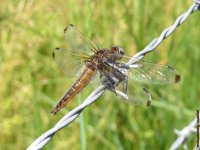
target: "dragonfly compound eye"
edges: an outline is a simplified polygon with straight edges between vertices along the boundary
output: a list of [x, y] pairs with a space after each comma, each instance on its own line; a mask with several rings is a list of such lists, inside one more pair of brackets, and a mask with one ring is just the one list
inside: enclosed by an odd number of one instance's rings
[[124, 53], [124, 52], [123, 48], [122, 48], [118, 46], [112, 46], [111, 51], [114, 52], [118, 53], [123, 55]]
[[123, 56], [124, 52], [123, 48], [119, 47], [119, 54], [122, 54]]

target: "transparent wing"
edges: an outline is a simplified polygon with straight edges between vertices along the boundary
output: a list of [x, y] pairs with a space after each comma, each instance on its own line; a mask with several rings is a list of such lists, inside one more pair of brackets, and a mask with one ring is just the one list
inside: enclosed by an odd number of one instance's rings
[[150, 84], [170, 84], [175, 83], [180, 81], [180, 76], [178, 72], [173, 68], [169, 66], [157, 64], [150, 63], [142, 61], [137, 63], [138, 68], [129, 69], [128, 74], [129, 78], [138, 82]]
[[81, 70], [83, 67], [84, 69], [84, 63], [83, 59], [84, 60], [81, 56], [75, 55], [69, 52], [64, 49], [58, 48], [56, 48], [53, 53], [53, 57], [57, 65], [66, 75], [70, 77], [77, 76]]
[[[150, 105], [151, 101], [151, 97], [150, 94], [142, 83], [149, 84], [168, 84], [175, 83], [180, 81], [180, 76], [176, 70], [169, 66], [156, 64], [145, 62], [141, 61], [133, 65], [137, 68], [130, 69], [126, 71], [128, 71], [128, 78], [127, 95], [128, 96], [123, 99], [117, 99], [124, 102], [133, 104], [138, 105], [146, 105], [146, 106]], [[118, 90], [123, 92], [124, 86], [122, 81], [116, 88]], [[126, 59], [122, 59], [122, 62], [127, 62], [128, 58], [127, 60], [128, 57], [124, 58]]]
[[92, 41], [91, 41], [80, 32], [74, 25], [70, 24], [64, 31], [65, 39], [66, 43], [65, 48], [61, 49], [62, 48], [56, 48], [53, 53], [53, 58], [54, 56], [55, 61], [61, 70], [65, 72], [66, 75], [71, 76], [77, 75], [83, 67], [84, 63], [84, 61], [89, 59], [92, 54], [94, 54], [94, 52], [98, 50], [98, 48], [96, 44]]
[[79, 55], [80, 51], [82, 55], [83, 54], [89, 55], [94, 52], [98, 50], [98, 46], [92, 41], [90, 40], [85, 36], [72, 24], [70, 24], [64, 31], [65, 38], [66, 42], [69, 47], [69, 51], [74, 52], [72, 53], [77, 52]]
[[[150, 94], [145, 87], [141, 84], [139, 84], [137, 83], [132, 80], [128, 79], [128, 83], [127, 92], [126, 91], [127, 98], [124, 97], [120, 97], [118, 96], [117, 100], [127, 103], [129, 103], [135, 105], [149, 106], [151, 102], [151, 98]], [[123, 93], [122, 93], [124, 89], [123, 88], [124, 84], [122, 81], [116, 88], [116, 90], [120, 91], [123, 95]]]
[[[137, 68], [129, 69], [129, 78], [130, 78], [138, 82], [150, 84], [170, 84], [174, 83], [179, 82], [181, 77], [180, 76], [178, 72], [173, 68], [169, 66], [165, 65], [156, 64], [143, 61], [141, 61], [136, 64], [133, 65], [138, 67]], [[128, 56], [124, 55], [120, 61], [122, 63], [127, 63], [131, 58], [132, 57]]]
[[94, 89], [95, 89], [102, 84], [100, 80], [100, 74], [98, 70], [95, 75], [90, 82], [91, 87]]

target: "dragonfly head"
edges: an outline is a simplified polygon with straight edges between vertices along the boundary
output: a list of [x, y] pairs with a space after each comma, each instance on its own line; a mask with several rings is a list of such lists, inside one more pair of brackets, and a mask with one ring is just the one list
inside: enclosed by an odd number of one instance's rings
[[124, 53], [124, 52], [123, 48], [122, 48], [118, 46], [112, 46], [111, 51], [113, 54], [114, 59], [119, 60], [123, 57]]

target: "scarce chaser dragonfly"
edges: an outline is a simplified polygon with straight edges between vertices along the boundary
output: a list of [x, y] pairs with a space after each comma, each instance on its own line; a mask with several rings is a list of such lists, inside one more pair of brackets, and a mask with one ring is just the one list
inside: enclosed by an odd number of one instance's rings
[[67, 47], [66, 49], [56, 48], [53, 53], [53, 57], [58, 66], [69, 76], [74, 76], [79, 73], [80, 76], [64, 95], [51, 112], [55, 115], [59, 110], [66, 106], [67, 103], [71, 100], [90, 82], [95, 79], [94, 77], [99, 79], [100, 83], [106, 85], [110, 91], [115, 92], [117, 88], [123, 94], [128, 96], [123, 100], [128, 103], [149, 105], [149, 94], [146, 89], [136, 82], [139, 82], [153, 84], [169, 84], [178, 82], [181, 79], [177, 71], [171, 67], [157, 64], [149, 63], [141, 61], [133, 65], [136, 67], [130, 69], [124, 62], [128, 57], [124, 55], [124, 50], [118, 46], [114, 46], [109, 49], [99, 49], [96, 44], [81, 33], [74, 25], [70, 24], [64, 31]]

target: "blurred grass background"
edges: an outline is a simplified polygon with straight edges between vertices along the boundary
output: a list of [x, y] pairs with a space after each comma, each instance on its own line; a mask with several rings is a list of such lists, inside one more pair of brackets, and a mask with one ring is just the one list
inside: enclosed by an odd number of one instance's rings
[[[80, 95], [63, 110], [55, 116], [50, 115], [50, 111], [74, 80], [67, 78], [57, 67], [52, 58], [52, 52], [55, 47], [62, 45], [64, 41], [63, 30], [69, 23], [73, 23], [81, 31], [91, 39], [98, 43], [100, 48], [108, 48], [113, 45], [119, 45], [124, 48], [126, 53], [132, 56], [138, 51], [144, 48], [151, 40], [159, 35], [161, 31], [173, 23], [177, 16], [186, 11], [192, 3], [192, 0], [166, 0], [160, 1], [156, 0], [152, 1], [143, 0], [137, 1], [129, 0], [125, 1], [105, 0], [100, 1], [80, 0], [81, 1], [47, 0], [12, 0], [12, 1], [0, 0], [0, 88], [0, 149], [14, 149], [18, 150], [25, 149], [36, 138], [48, 129], [55, 125], [60, 118], [78, 105], [78, 98], [80, 103], [92, 90], [89, 86]], [[105, 150], [154, 149], [168, 149], [176, 138], [174, 128], [180, 129], [187, 125], [195, 116], [196, 112], [200, 105], [200, 87], [199, 83], [200, 75], [200, 33], [200, 16], [199, 12], [194, 14], [187, 20], [185, 24], [178, 28], [175, 33], [163, 42], [156, 50], [145, 57], [145, 61], [150, 61], [155, 63], [168, 64], [172, 66], [178, 70], [182, 78], [180, 83], [175, 85], [161, 86], [149, 86], [153, 99], [153, 104], [150, 108], [132, 106], [113, 100], [114, 98], [106, 98], [105, 93], [95, 104], [84, 110], [83, 115], [70, 125], [55, 135], [53, 139], [46, 145], [44, 149], [101, 149]], [[187, 143], [189, 148], [193, 148], [195, 144], [195, 133], [189, 139]]]

